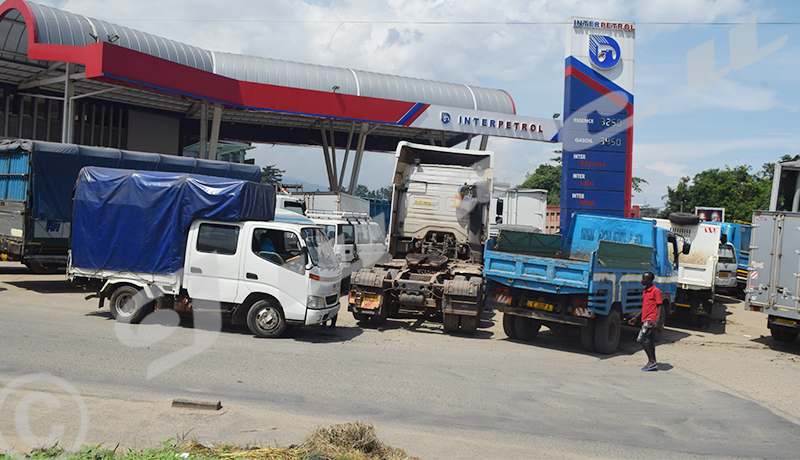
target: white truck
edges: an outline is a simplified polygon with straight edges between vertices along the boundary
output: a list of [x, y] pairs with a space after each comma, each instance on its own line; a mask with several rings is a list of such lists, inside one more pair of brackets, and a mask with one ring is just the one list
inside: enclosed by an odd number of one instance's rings
[[[679, 307], [688, 309], [689, 324], [693, 326], [699, 326], [705, 329], [710, 325], [712, 310], [715, 298], [715, 284], [718, 266], [720, 244], [725, 242], [719, 226], [699, 221], [699, 217], [693, 214], [685, 213], [671, 213], [669, 219], [656, 219], [656, 225], [669, 230], [678, 237], [679, 243], [678, 285], [677, 296], [672, 308]], [[683, 248], [686, 244], [690, 246], [688, 253], [684, 253]], [[673, 314], [674, 310], [667, 313]]]
[[246, 324], [256, 337], [278, 337], [290, 326], [321, 324], [336, 315], [339, 309], [341, 270], [324, 232], [304, 216], [287, 211], [275, 211], [275, 195], [272, 186], [235, 180], [176, 173], [135, 171], [92, 167], [81, 170], [76, 187], [73, 217], [73, 230], [68, 277], [72, 282], [95, 290], [100, 306], [109, 298], [111, 313], [118, 321], [139, 322], [155, 308], [172, 309], [180, 313], [213, 310], [233, 324]]
[[396, 166], [393, 178], [393, 196], [390, 216], [389, 251], [393, 260], [352, 274], [348, 309], [360, 323], [369, 320], [379, 324], [401, 312], [421, 313], [425, 317], [441, 317], [445, 331], [476, 332], [483, 307], [483, 246], [488, 234], [492, 180], [493, 152], [448, 148], [400, 142], [396, 151]]
[[800, 332], [800, 156], [787, 161], [776, 163], [769, 211], [753, 210], [748, 282], [745, 291], [745, 309], [767, 314], [767, 325], [774, 339], [784, 342], [795, 342]]
[[[527, 189], [511, 188], [503, 191], [501, 195], [493, 198], [495, 213], [494, 222], [490, 226], [490, 236], [497, 235], [499, 226], [508, 226], [525, 227], [530, 230], [544, 232], [546, 223], [547, 205], [547, 191], [540, 189]], [[495, 188], [495, 193], [499, 190]]]
[[330, 212], [364, 213], [369, 216], [370, 210], [370, 204], [367, 200], [347, 194], [343, 192], [306, 192], [302, 195], [305, 202], [306, 211], [311, 212], [323, 211]]

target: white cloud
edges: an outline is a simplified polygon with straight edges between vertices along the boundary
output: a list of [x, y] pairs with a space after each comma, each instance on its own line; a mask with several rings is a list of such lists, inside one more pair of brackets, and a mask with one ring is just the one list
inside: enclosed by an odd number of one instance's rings
[[653, 163], [644, 165], [644, 168], [648, 169], [648, 170], [660, 173], [667, 177], [674, 178], [678, 178], [682, 177], [686, 175], [685, 170], [687, 167], [687, 165], [678, 164], [674, 163], [660, 162], [655, 162]]

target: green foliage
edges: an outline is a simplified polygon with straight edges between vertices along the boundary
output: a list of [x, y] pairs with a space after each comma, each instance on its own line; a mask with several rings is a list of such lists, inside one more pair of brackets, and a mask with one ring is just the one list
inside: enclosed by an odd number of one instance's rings
[[376, 190], [369, 190], [366, 186], [359, 184], [356, 188], [353, 194], [354, 196], [370, 198], [378, 199], [391, 200], [392, 196], [392, 187], [388, 186], [382, 187]]
[[276, 165], [269, 165], [262, 168], [261, 175], [261, 182], [263, 183], [274, 184], [282, 182], [282, 174], [286, 171], [277, 168]]
[[696, 174], [693, 178], [683, 177], [675, 188], [668, 187], [666, 196], [667, 202], [660, 215], [665, 218], [672, 212], [694, 212], [694, 206], [709, 207], [720, 207], [725, 208], [726, 221], [740, 220], [745, 221], [750, 221], [753, 209], [767, 209], [770, 197], [774, 164], [769, 162], [763, 166], [761, 171], [754, 174], [750, 173], [751, 166], [739, 166], [732, 168], [727, 166], [723, 169], [709, 169]]
[[548, 205], [560, 205], [561, 181], [561, 176], [562, 170], [561, 161], [561, 157], [556, 157], [549, 160], [557, 163], [556, 165], [544, 163], [538, 166], [534, 173], [526, 173], [526, 179], [522, 184], [517, 186], [518, 188], [537, 189], [543, 189], [548, 191], [547, 200]]

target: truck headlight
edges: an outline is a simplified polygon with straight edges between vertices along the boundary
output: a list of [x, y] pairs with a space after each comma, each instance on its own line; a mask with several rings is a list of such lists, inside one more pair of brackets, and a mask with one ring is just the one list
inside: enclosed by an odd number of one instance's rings
[[307, 301], [307, 308], [315, 310], [325, 309], [326, 305], [325, 298], [317, 296], [308, 296]]

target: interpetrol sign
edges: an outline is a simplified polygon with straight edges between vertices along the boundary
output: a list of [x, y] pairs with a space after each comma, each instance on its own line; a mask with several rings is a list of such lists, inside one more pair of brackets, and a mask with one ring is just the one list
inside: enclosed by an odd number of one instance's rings
[[463, 133], [478, 135], [483, 135], [552, 142], [556, 142], [561, 122], [553, 119], [532, 117], [503, 113], [430, 105], [422, 110], [419, 116], [408, 123], [410, 127]]
[[567, 24], [567, 43], [565, 69], [564, 125], [559, 137], [563, 145], [561, 212], [561, 231], [564, 235], [569, 227], [574, 213], [579, 211], [605, 215], [628, 216], [631, 206], [633, 82], [635, 23], [622, 21], [572, 17]]

